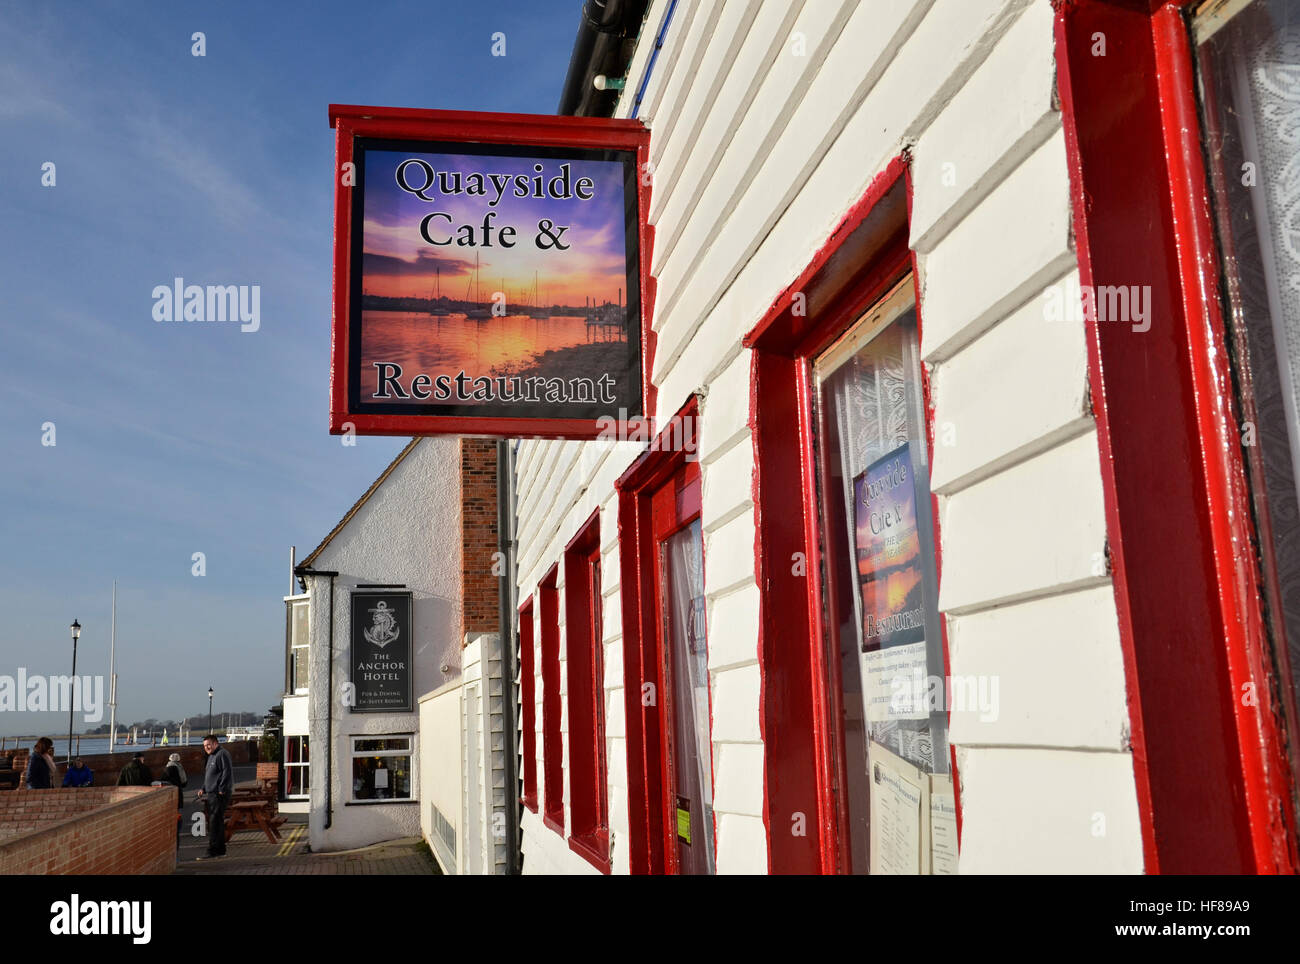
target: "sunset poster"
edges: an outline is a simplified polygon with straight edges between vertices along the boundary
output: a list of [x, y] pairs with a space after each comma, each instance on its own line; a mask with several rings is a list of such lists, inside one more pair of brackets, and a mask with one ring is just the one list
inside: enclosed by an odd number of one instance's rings
[[925, 639], [923, 573], [910, 446], [906, 443], [867, 467], [854, 481], [855, 568], [860, 588], [863, 616], [863, 652], [920, 642]]
[[636, 168], [634, 151], [356, 139], [357, 192], [353, 197], [349, 390], [352, 411], [369, 413], [584, 419], [641, 415], [641, 370]]

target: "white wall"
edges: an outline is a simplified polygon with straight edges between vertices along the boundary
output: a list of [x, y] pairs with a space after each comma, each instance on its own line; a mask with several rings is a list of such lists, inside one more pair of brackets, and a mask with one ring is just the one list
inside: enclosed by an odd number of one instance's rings
[[[962, 780], [963, 872], [1141, 870], [1142, 860], [1114, 602], [1102, 557], [1105, 537], [1095, 425], [1087, 405], [1083, 325], [1043, 320], [1044, 288], [1075, 281], [1065, 153], [1054, 93], [1052, 17], [1049, 0], [810, 0], [780, 5], [747, 0], [681, 0], [639, 113], [652, 129], [656, 357], [653, 370], [661, 415], [672, 415], [693, 392], [703, 392], [700, 432], [719, 872], [765, 872], [757, 635], [758, 592], [753, 573], [752, 439], [747, 425], [750, 357], [739, 341], [827, 239], [834, 226], [893, 156], [912, 151], [914, 194], [911, 242], [918, 254], [924, 358], [933, 378], [936, 435], [947, 425], [950, 444], [936, 446], [932, 484], [940, 497], [943, 561], [940, 607], [947, 615], [953, 672], [997, 674], [1003, 712], [995, 722], [955, 715], [951, 732]], [[627, 814], [615, 481], [639, 450], [628, 444], [524, 441], [519, 450], [519, 599], [527, 598], [593, 509], [601, 507], [608, 756], [615, 873], [627, 871]], [[595, 872], [534, 814], [525, 813], [523, 846], [527, 873]], [[618, 112], [627, 116], [667, 4], [653, 0]], [[536, 684], [540, 791], [542, 684]]]
[[[461, 855], [464, 844], [461, 775], [461, 709], [462, 681], [458, 679], [419, 699], [420, 758], [419, 762], [420, 810], [421, 833], [429, 844], [444, 873], [456, 874], [461, 872]], [[434, 818], [433, 807], [452, 828], [454, 844], [446, 838]]]
[[[420, 699], [421, 760], [421, 829], [445, 873], [477, 875], [508, 873], [505, 760], [506, 746], [503, 721], [501, 648], [498, 634], [472, 633], [463, 648], [463, 671], [459, 679]], [[433, 805], [454, 831], [454, 850], [435, 819]]]
[[[419, 713], [355, 713], [343, 704], [342, 687], [352, 671], [349, 649], [350, 590], [359, 584], [405, 584], [413, 593], [412, 691], [417, 698], [459, 675], [462, 631], [460, 551], [460, 451], [456, 438], [425, 438], [409, 453], [313, 563], [313, 569], [339, 571], [334, 587], [334, 692], [328, 691], [329, 577], [310, 576], [311, 610], [310, 722], [313, 748], [310, 836], [313, 851], [350, 849], [382, 840], [421, 834], [421, 802], [347, 805], [351, 798], [350, 736], [412, 733], [413, 788], [421, 787], [419, 724]], [[326, 829], [325, 757], [327, 712], [333, 708], [332, 763], [329, 782], [332, 789], [332, 826]], [[459, 732], [445, 738], [459, 740]]]

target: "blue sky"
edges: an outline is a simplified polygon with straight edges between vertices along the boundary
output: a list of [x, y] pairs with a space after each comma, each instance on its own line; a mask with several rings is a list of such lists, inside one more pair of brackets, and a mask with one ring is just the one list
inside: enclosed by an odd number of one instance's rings
[[[404, 443], [404, 439], [362, 438], [351, 449], [327, 434], [333, 133], [327, 124], [329, 102], [553, 114], [560, 94], [582, 1], [184, 4], [138, 0], [129, 4], [0, 5], [0, 360], [0, 674], [69, 672], [71, 619], [83, 624], [77, 672], [107, 674], [111, 583], [118, 579], [119, 719], [178, 717], [205, 709], [207, 686], [217, 689], [216, 710], [264, 710], [280, 700], [288, 546], [312, 549]], [[179, 276], [192, 284], [261, 285], [261, 330], [243, 333], [237, 324], [155, 323], [151, 291]], [[67, 715], [0, 713], [0, 734], [66, 731]], [[505, 33], [506, 57], [491, 56], [495, 31]], [[193, 57], [191, 35], [205, 33], [206, 56]], [[55, 163], [55, 187], [41, 186], [44, 163]], [[195, 551], [206, 556], [206, 576], [191, 575]], [[55, 446], [41, 445], [46, 422], [55, 424]]]

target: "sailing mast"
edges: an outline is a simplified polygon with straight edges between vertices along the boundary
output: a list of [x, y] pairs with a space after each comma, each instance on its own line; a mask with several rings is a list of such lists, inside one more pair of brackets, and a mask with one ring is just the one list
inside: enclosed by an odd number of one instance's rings
[[115, 671], [115, 633], [116, 611], [116, 579], [113, 583], [110, 654], [110, 672], [109, 676], [110, 686], [109, 696], [110, 718], [109, 753], [115, 752], [116, 736], [116, 725], [115, 721], [116, 709], [116, 689], [117, 677]]

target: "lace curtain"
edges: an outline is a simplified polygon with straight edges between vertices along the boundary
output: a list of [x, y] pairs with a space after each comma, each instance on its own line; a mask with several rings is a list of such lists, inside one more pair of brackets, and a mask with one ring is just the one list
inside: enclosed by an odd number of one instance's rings
[[[838, 449], [839, 475], [835, 497], [843, 499], [846, 544], [838, 548], [850, 559], [857, 559], [854, 526], [854, 483], [871, 465], [907, 443], [921, 546], [923, 585], [925, 675], [944, 678], [942, 640], [936, 606], [937, 592], [928, 483], [929, 472], [915, 311], [911, 310], [888, 326], [823, 382], [822, 399], [835, 438], [829, 441]], [[868, 723], [870, 738], [927, 772], [947, 773], [946, 713], [941, 708], [922, 720], [881, 720]], [[849, 703], [863, 700], [863, 670], [847, 663], [860, 659], [863, 637], [863, 603], [854, 566], [853, 604], [854, 626], [840, 628], [845, 643], [841, 653], [848, 726], [859, 725], [865, 718], [864, 710]], [[856, 642], [855, 652], [848, 652], [848, 640]]]
[[1236, 373], [1245, 398], [1245, 414], [1251, 425], [1243, 450], [1250, 471], [1258, 529], [1266, 543], [1268, 613], [1280, 651], [1288, 651], [1293, 687], [1300, 683], [1300, 511], [1296, 481], [1300, 476], [1300, 0], [1257, 0], [1200, 43], [1202, 91], [1210, 163]]

